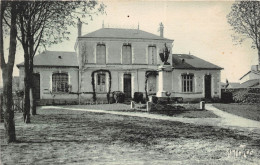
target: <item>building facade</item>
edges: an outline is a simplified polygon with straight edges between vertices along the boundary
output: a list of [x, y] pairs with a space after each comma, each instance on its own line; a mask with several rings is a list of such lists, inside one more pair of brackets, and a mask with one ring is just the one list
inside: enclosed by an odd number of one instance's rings
[[[86, 35], [81, 36], [81, 21], [78, 24], [78, 37], [75, 46], [75, 52], [54, 52], [48, 51], [35, 57], [34, 62], [34, 72], [39, 78], [38, 86], [39, 86], [39, 100], [50, 100], [63, 102], [67, 100], [74, 100], [81, 103], [86, 103], [95, 100], [98, 102], [106, 102], [111, 93], [115, 91], [121, 91], [125, 93], [126, 98], [133, 98], [135, 92], [142, 92], [146, 98], [150, 95], [164, 96], [161, 94], [166, 92], [171, 93], [171, 97], [181, 97], [188, 101], [197, 100], [205, 98], [221, 97], [220, 90], [220, 72], [222, 68], [191, 55], [172, 54], [172, 50], [173, 40], [164, 38], [163, 33], [164, 27], [160, 23], [160, 36], [156, 35], [137, 29], [126, 29], [102, 28]], [[166, 64], [165, 60], [169, 69], [167, 73], [160, 72], [160, 68]], [[21, 82], [23, 79], [23, 64], [19, 64]], [[46, 61], [47, 56], [51, 61]], [[168, 54], [165, 56], [166, 49]]]

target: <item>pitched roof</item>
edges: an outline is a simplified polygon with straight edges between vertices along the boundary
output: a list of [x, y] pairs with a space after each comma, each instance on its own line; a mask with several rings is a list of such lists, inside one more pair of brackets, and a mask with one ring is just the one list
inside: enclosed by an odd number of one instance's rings
[[[78, 67], [78, 63], [77, 56], [75, 52], [71, 52], [55, 51], [45, 51], [41, 53], [40, 54], [35, 56], [34, 59], [34, 66], [59, 66], [74, 67]], [[24, 62], [23, 62], [19, 64], [18, 63], [17, 67], [24, 66]]]
[[114, 38], [131, 39], [145, 39], [162, 40], [167, 40], [172, 41], [172, 40], [156, 35], [151, 33], [136, 29], [129, 29], [111, 28], [102, 28], [100, 29], [82, 36], [79, 38]]
[[241, 88], [241, 84], [238, 82], [229, 82], [227, 88]]
[[241, 80], [247, 75], [250, 73], [252, 73], [256, 74], [260, 76], [260, 70], [254, 71], [256, 70], [251, 70], [248, 72], [239, 79], [240, 80]]
[[251, 87], [251, 88], [255, 87], [259, 87], [260, 83], [260, 79], [251, 79], [253, 80], [249, 80], [241, 84], [241, 88], [247, 88]]
[[224, 69], [220, 67], [204, 60], [192, 55], [182, 54], [172, 54], [172, 66], [176, 69], [214, 69], [219, 70]]

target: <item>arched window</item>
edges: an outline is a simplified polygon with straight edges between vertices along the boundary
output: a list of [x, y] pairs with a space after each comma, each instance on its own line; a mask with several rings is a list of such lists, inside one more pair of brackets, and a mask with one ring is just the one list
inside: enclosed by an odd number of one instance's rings
[[182, 74], [182, 92], [193, 92], [193, 83], [194, 75], [192, 74]]
[[52, 76], [52, 92], [69, 92], [68, 78], [68, 74], [66, 73], [54, 73]]

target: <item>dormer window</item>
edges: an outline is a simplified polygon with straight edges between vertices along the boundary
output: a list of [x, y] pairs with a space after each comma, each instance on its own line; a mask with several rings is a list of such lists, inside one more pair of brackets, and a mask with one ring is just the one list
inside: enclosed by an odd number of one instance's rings
[[99, 64], [106, 64], [106, 45], [103, 43], [98, 43], [96, 47], [96, 63]]

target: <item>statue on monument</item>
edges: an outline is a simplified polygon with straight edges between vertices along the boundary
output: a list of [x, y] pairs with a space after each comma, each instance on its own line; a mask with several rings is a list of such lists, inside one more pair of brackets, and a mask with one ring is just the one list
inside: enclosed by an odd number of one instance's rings
[[166, 45], [166, 42], [165, 44], [165, 48], [164, 48], [162, 53], [159, 54], [162, 62], [165, 64], [163, 65], [170, 65], [169, 61], [168, 63], [167, 61], [169, 57], [170, 52]]

